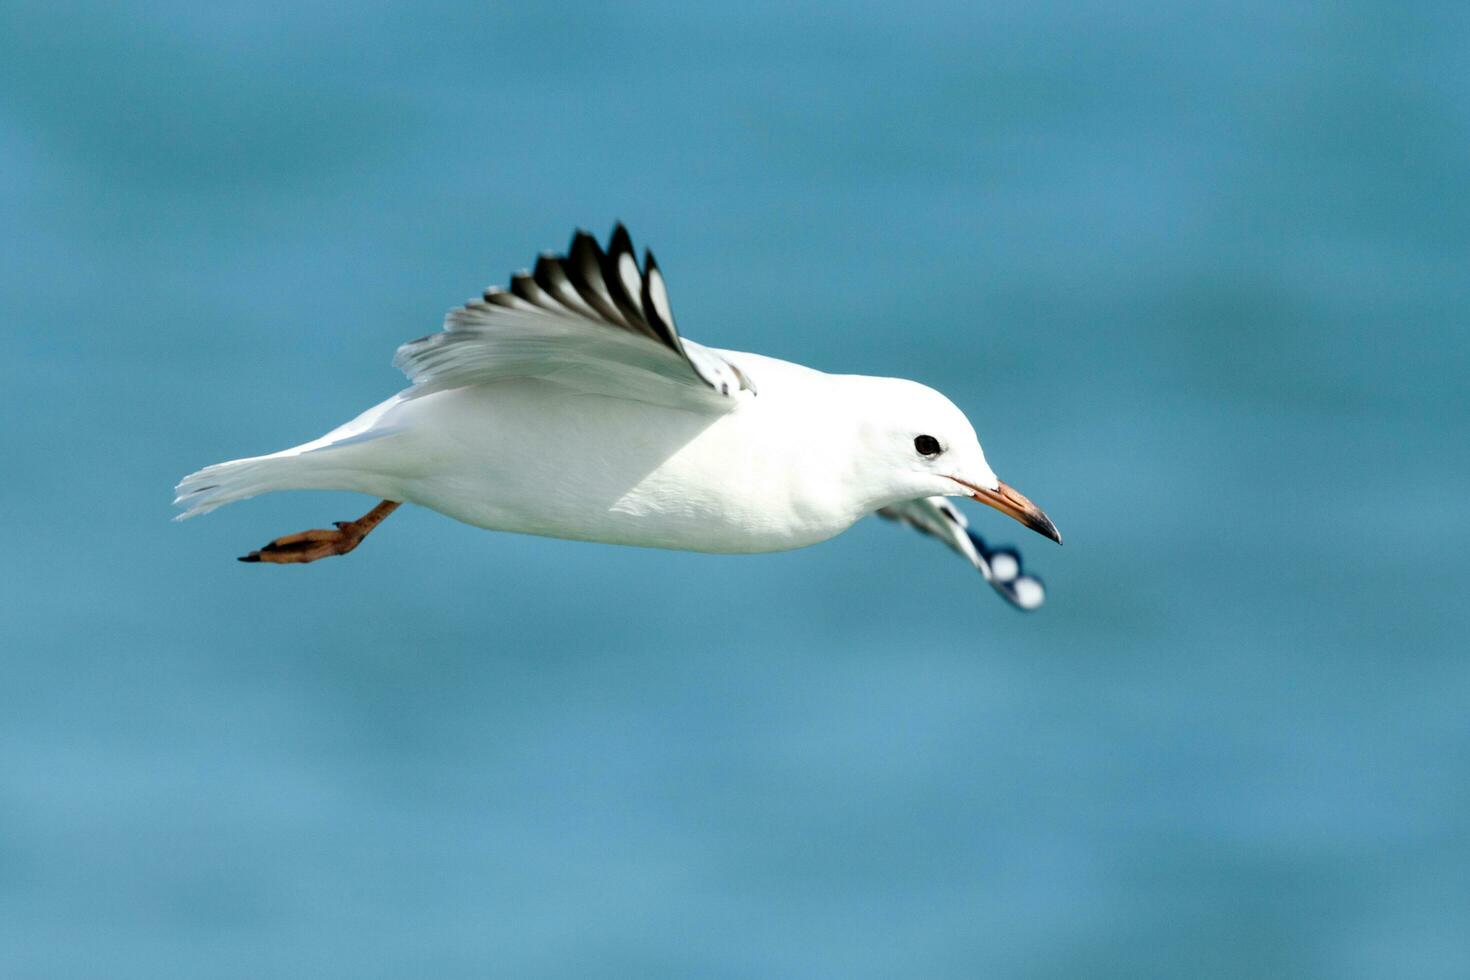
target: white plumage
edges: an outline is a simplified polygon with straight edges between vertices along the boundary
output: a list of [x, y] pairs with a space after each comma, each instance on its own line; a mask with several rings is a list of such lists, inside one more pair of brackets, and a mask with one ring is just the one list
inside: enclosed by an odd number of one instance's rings
[[176, 490], [181, 520], [260, 493], [292, 489], [348, 490], [425, 506], [474, 526], [537, 535], [706, 552], [747, 553], [795, 548], [825, 540], [879, 509], [939, 537], [967, 558], [1014, 604], [1033, 609], [1042, 599], [1040, 582], [1021, 573], [1018, 555], [1004, 551], [1007, 575], [993, 575], [987, 550], [944, 496], [972, 496], [1055, 538], [1055, 529], [1040, 511], [996, 479], [964, 414], [940, 393], [908, 380], [827, 374], [774, 358], [703, 347], [678, 335], [659, 268], [649, 253], [640, 270], [626, 231], [618, 225], [606, 250], [579, 231], [565, 257], [542, 256], [533, 272], [513, 276], [510, 291], [494, 290], [447, 315], [444, 331], [403, 345], [394, 360], [414, 384], [319, 439], [269, 455], [216, 464], [184, 478]]

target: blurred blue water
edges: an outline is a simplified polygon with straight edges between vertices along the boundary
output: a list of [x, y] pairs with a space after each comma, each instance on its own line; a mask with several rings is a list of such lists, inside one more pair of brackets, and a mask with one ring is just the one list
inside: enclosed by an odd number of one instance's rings
[[[499, 7], [469, 4], [199, 6], [10, 3], [0, 7], [0, 268], [7, 559], [0, 568], [0, 959], [5, 977], [890, 977], [1462, 977], [1470, 974], [1470, 665], [1466, 656], [1466, 379], [1470, 361], [1470, 16], [1463, 4], [1010, 4]], [[490, 535], [409, 509], [348, 560], [283, 571], [231, 560], [272, 535], [355, 514], [366, 502], [343, 494], [271, 497], [171, 526], [168, 488], [189, 469], [309, 439], [398, 388], [393, 346], [435, 328], [443, 310], [587, 226], [602, 232], [618, 217], [658, 252], [688, 335], [836, 370], [917, 377], [969, 411], [998, 472], [1047, 508], [1068, 538], [1063, 550], [980, 513], [984, 534], [1017, 540], [1052, 591], [1043, 613], [1015, 615], [934, 544], [873, 520], [816, 549], [759, 558], [715, 558]]]

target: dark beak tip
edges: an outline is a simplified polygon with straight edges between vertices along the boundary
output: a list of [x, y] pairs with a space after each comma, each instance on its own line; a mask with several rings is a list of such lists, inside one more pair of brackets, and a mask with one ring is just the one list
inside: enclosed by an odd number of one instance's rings
[[1039, 533], [1052, 540], [1060, 546], [1064, 543], [1058, 530], [1051, 520], [1044, 515], [1039, 515], [1035, 523], [1030, 526]]
[[997, 488], [992, 490], [972, 484], [958, 477], [950, 477], [969, 491], [972, 499], [996, 509], [1034, 531], [1061, 545], [1062, 537], [1054, 524], [1044, 512], [1024, 496], [1002, 482], [997, 481]]

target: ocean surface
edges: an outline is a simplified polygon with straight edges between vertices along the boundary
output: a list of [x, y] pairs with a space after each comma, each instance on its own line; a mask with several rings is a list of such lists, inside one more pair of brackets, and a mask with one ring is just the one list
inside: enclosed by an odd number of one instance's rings
[[[7, 978], [509, 977], [1463, 978], [1470, 975], [1470, 432], [1470, 8], [1463, 3], [535, 4], [74, 4], [11, 0], [0, 6], [0, 521], [0, 973]], [[686, 335], [836, 371], [913, 377], [945, 391], [972, 417], [995, 469], [1056, 519], [1063, 549], [972, 504], [982, 534], [1018, 544], [1051, 593], [1042, 612], [1020, 615], [934, 542], [874, 519], [807, 551], [736, 559], [492, 535], [407, 507], [349, 558], [282, 570], [232, 560], [277, 535], [357, 515], [372, 502], [345, 494], [274, 495], [173, 525], [171, 486], [199, 465], [308, 440], [399, 389], [394, 346], [438, 327], [443, 311], [587, 227], [603, 235], [618, 218], [658, 254]]]

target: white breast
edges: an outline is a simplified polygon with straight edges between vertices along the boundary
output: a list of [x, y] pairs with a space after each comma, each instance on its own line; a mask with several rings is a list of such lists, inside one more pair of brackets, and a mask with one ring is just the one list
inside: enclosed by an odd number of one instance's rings
[[[547, 536], [698, 551], [741, 553], [782, 550], [812, 544], [841, 532], [865, 512], [864, 501], [849, 499], [824, 462], [819, 417], [819, 391], [804, 386], [794, 402], [788, 386], [764, 383], [776, 373], [762, 363], [762, 394], [722, 414], [673, 409], [599, 395], [574, 394], [556, 384], [526, 379], [463, 387], [409, 399], [394, 407], [381, 424], [393, 428], [392, 470], [382, 491], [480, 527]], [[790, 365], [818, 379], [826, 376]]]

